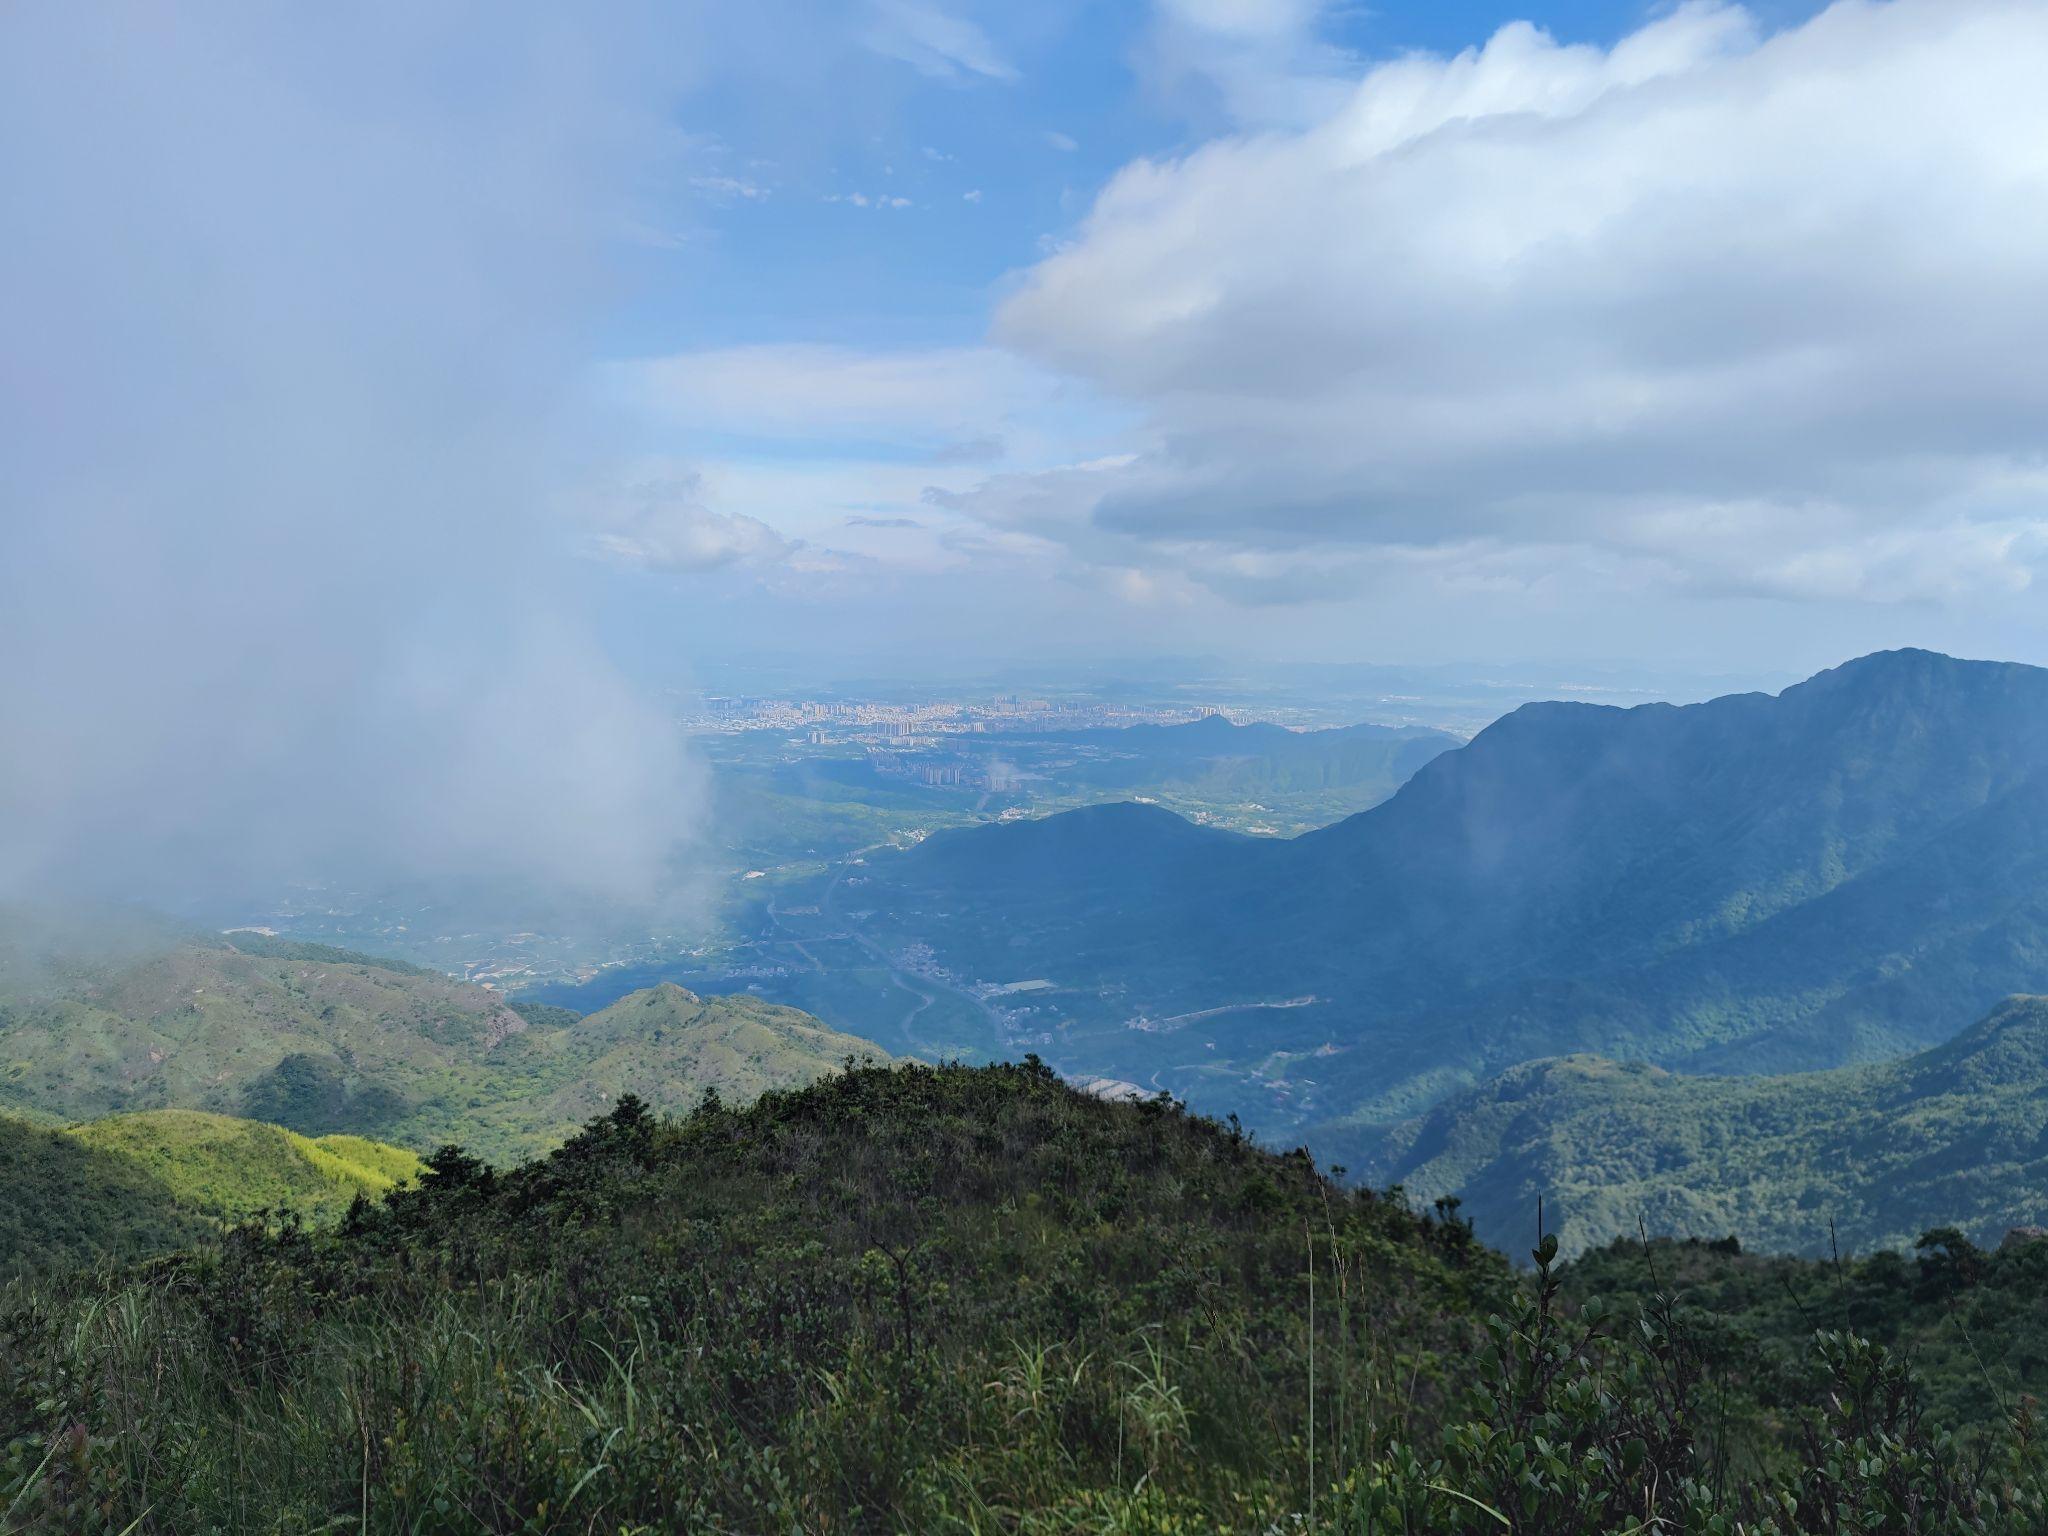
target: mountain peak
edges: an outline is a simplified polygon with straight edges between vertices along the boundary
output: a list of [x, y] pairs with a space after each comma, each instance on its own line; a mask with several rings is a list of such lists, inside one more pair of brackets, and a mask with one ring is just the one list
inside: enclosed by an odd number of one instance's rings
[[1902, 647], [1869, 653], [1845, 661], [1785, 690], [1787, 696], [1808, 690], [1856, 687], [1943, 684], [2004, 681], [2041, 674], [2042, 669], [2019, 663], [1961, 658], [1924, 648]]
[[[704, 1001], [698, 994], [672, 981], [664, 980], [622, 995], [601, 1012], [608, 1016], [616, 1016], [630, 1011], [671, 1013], [679, 1016], [701, 1009]], [[600, 1015], [592, 1014], [585, 1019], [585, 1027]]]

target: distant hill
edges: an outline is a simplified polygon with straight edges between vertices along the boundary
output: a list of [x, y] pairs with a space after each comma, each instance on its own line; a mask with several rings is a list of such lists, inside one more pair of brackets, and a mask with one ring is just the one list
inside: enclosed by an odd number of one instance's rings
[[842, 1068], [849, 1060], [883, 1063], [891, 1058], [870, 1040], [829, 1029], [809, 1014], [744, 995], [705, 998], [671, 982], [634, 992], [569, 1027], [531, 1031], [516, 1043], [516, 1059], [557, 1087], [519, 1104], [516, 1119], [550, 1127], [550, 1139], [558, 1140], [629, 1092], [655, 1105], [677, 1110], [693, 1107], [708, 1091], [736, 1104], [750, 1101], [767, 1090], [799, 1087]]
[[[1518, 1061], [1583, 1051], [1716, 1071], [1799, 1071], [1883, 1058], [1944, 1040], [2008, 993], [2048, 990], [2048, 670], [1901, 650], [1862, 658], [1772, 696], [1750, 693], [1690, 706], [1528, 705], [1426, 764], [1385, 804], [1285, 843], [1199, 832], [1150, 807], [1128, 806], [935, 835], [911, 853], [871, 860], [864, 900], [883, 939], [925, 941], [952, 972], [971, 979], [1050, 975], [1080, 1000], [1056, 1058], [1063, 1067], [1164, 1084], [1265, 1125], [1390, 1123]], [[1299, 995], [1315, 1005], [1237, 1017], [1211, 1030], [1149, 1033], [1123, 1024]]]
[[708, 1086], [739, 1096], [807, 1081], [853, 1056], [883, 1057], [868, 1041], [827, 1031], [807, 1015], [745, 997], [698, 999], [676, 987], [630, 997], [587, 1020], [561, 1010], [518, 1012], [496, 993], [411, 967], [342, 952], [221, 940], [160, 941], [106, 956], [47, 951], [0, 972], [0, 1109], [84, 1120], [141, 1110], [190, 1109], [273, 1123], [312, 1138], [352, 1132], [423, 1150], [452, 1139], [497, 1160], [543, 1150], [625, 1089], [664, 1107], [689, 1108]]
[[417, 1176], [421, 1166], [412, 1152], [360, 1138], [343, 1136], [310, 1139], [272, 1125], [189, 1111], [157, 1111], [123, 1115], [60, 1129], [0, 1115], [0, 1180], [9, 1196], [0, 1206], [0, 1278], [22, 1266], [41, 1268], [105, 1257], [132, 1258], [185, 1246], [219, 1224], [266, 1212], [292, 1211], [315, 1223], [338, 1217], [359, 1194], [374, 1199]]
[[1694, 1077], [1582, 1055], [1525, 1063], [1355, 1147], [1356, 1170], [1374, 1182], [1399, 1182], [1421, 1199], [1455, 1194], [1482, 1237], [1511, 1247], [1533, 1238], [1537, 1198], [1567, 1253], [1637, 1234], [1739, 1238], [1745, 1247], [1804, 1254], [1827, 1253], [1833, 1239], [1852, 1250], [1908, 1246], [1927, 1229], [1952, 1225], [1979, 1242], [1994, 1243], [2010, 1228], [2048, 1223], [2048, 998], [2013, 998], [1950, 1043], [1896, 1062], [1787, 1076]]

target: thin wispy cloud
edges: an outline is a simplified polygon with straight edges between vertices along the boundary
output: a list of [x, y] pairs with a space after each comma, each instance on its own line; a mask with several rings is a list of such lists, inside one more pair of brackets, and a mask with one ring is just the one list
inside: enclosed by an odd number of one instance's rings
[[598, 554], [626, 565], [669, 574], [696, 574], [742, 564], [773, 564], [792, 559], [801, 547], [760, 520], [746, 515], [719, 511], [708, 505], [702, 476], [688, 472], [660, 480], [637, 482], [591, 499], [584, 512], [592, 527], [591, 548]]
[[1008, 82], [1017, 78], [1017, 70], [1005, 60], [977, 24], [932, 0], [872, 0], [870, 24], [865, 35], [868, 46], [881, 54], [902, 61], [927, 76], [955, 82], [973, 78]]
[[900, 195], [852, 192], [827, 195], [824, 200], [829, 203], [838, 203], [861, 209], [870, 209], [888, 211], [907, 209], [914, 206], [913, 200]]
[[762, 201], [773, 195], [771, 189], [760, 184], [743, 178], [726, 175], [705, 175], [692, 178], [690, 184], [699, 191], [711, 197], [726, 200]]

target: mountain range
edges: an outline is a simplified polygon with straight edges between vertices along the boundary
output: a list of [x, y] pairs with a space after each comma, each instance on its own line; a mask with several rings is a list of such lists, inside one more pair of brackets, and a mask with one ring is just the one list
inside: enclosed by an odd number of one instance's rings
[[[1164, 1090], [1420, 1195], [1458, 1195], [1486, 1236], [1518, 1239], [1540, 1193], [1573, 1250], [1647, 1226], [1812, 1252], [1828, 1234], [1859, 1246], [1900, 1242], [1939, 1221], [1985, 1236], [2041, 1218], [2045, 1005], [2007, 996], [2048, 991], [2048, 670], [1905, 651], [1868, 656], [1785, 690], [1680, 706], [1526, 705], [1456, 749], [1431, 753], [1385, 804], [1294, 840], [1231, 835], [1147, 805], [1119, 804], [935, 835], [820, 891], [817, 925], [851, 924], [900, 966], [929, 972], [1067, 1075]], [[552, 1147], [627, 1092], [681, 1110], [712, 1089], [735, 1101], [810, 1080], [879, 1049], [795, 1009], [657, 984], [589, 1014], [525, 1003], [412, 966], [258, 935], [148, 935], [69, 951], [0, 923], [0, 1110], [77, 1122], [168, 1108], [231, 1116], [314, 1138], [349, 1132], [422, 1151], [449, 1139], [500, 1162]], [[1233, 742], [1245, 728], [1204, 722], [1163, 732]]]
[[1585, 1051], [1695, 1073], [1802, 1072], [1897, 1056], [1946, 1041], [2008, 994], [2048, 989], [2048, 670], [1905, 650], [1866, 656], [1773, 695], [1740, 694], [1690, 706], [1529, 704], [1426, 763], [1386, 803], [1294, 840], [1256, 839], [1198, 827], [1153, 806], [1116, 805], [936, 835], [911, 852], [870, 862], [870, 933], [887, 943], [922, 941], [950, 974], [972, 980], [1050, 979], [1063, 1015], [1050, 1057], [1062, 1066], [1169, 1089], [1289, 1134], [1306, 1125], [1386, 1126], [1519, 1062]]

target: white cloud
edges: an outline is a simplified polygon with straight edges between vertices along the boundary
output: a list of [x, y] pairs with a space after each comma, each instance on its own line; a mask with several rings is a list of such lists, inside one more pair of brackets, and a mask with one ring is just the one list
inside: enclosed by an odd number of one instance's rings
[[716, 175], [702, 175], [691, 178], [692, 187], [708, 196], [723, 200], [763, 201], [771, 196], [771, 189], [743, 178], [720, 174]]
[[[688, 463], [702, 478], [690, 486], [690, 500], [773, 528], [803, 551], [778, 567], [787, 573], [810, 569], [821, 547], [845, 547], [897, 568], [953, 572], [969, 561], [1010, 565], [1022, 550], [1041, 563], [1058, 556], [1060, 546], [1038, 533], [960, 543], [962, 519], [945, 514], [950, 499], [967, 498], [997, 470], [1014, 478], [1074, 459], [1132, 429], [1126, 414], [1103, 405], [1092, 392], [998, 349], [985, 347], [878, 352], [819, 345], [758, 345], [687, 353], [621, 365], [612, 371], [611, 397], [637, 419], [647, 465]], [[657, 467], [631, 477], [651, 482], [678, 477]]]
[[[1112, 180], [1072, 239], [1027, 273], [996, 318], [997, 341], [1143, 409], [1149, 447], [1113, 468], [995, 481], [948, 504], [1006, 528], [1029, 506], [1031, 525], [1096, 564], [1173, 569], [1220, 591], [1303, 584], [1286, 572], [1483, 563], [1492, 578], [1571, 566], [1694, 587], [1813, 597], [1942, 601], [2025, 586], [2043, 561], [2048, 333], [2048, 7], [2031, 0], [1846, 0], [1804, 25], [1766, 37], [1741, 8], [1692, 2], [1607, 49], [1562, 46], [1524, 23], [1455, 58], [1407, 57], [1368, 70], [1306, 126], [1222, 137], [1177, 161], [1137, 161]], [[1298, 7], [1181, 0], [1181, 22], [1298, 36]]]
[[1220, 116], [1233, 123], [1250, 126], [1305, 126], [1334, 108], [1341, 99], [1350, 58], [1317, 35], [1326, 0], [1157, 0], [1144, 61], [1154, 89], [1199, 118]]
[[1041, 140], [1052, 148], [1063, 153], [1071, 153], [1077, 151], [1079, 147], [1078, 141], [1066, 133], [1048, 129], [1041, 132]]
[[773, 564], [790, 558], [798, 548], [757, 517], [716, 511], [704, 504], [702, 478], [691, 473], [665, 479], [640, 482], [604, 499], [592, 510], [594, 547], [603, 554], [627, 564], [665, 573], [699, 573], [737, 564]]
[[874, 51], [908, 64], [923, 74], [936, 79], [961, 80], [969, 76], [1005, 81], [1017, 79], [1017, 71], [1007, 62], [977, 25], [928, 0], [872, 0], [867, 43]]

